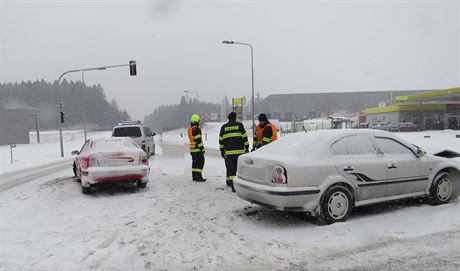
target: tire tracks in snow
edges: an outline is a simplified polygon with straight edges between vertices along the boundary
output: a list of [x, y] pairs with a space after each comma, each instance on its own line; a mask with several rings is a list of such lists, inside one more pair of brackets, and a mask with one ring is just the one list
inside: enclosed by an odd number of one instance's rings
[[64, 160], [53, 163], [48, 164], [20, 170], [0, 175], [0, 193], [15, 187], [48, 175], [67, 168], [71, 169], [71, 163], [72, 159], [70, 158]]

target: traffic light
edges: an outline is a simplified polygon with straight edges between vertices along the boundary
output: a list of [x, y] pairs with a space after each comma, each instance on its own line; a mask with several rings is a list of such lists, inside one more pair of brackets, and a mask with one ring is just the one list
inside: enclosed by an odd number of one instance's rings
[[129, 60], [130, 74], [132, 76], [136, 76], [137, 74], [136, 65], [136, 61], [132, 60], [130, 62]]
[[60, 114], [60, 119], [61, 123], [64, 123], [65, 121], [65, 112], [61, 111]]

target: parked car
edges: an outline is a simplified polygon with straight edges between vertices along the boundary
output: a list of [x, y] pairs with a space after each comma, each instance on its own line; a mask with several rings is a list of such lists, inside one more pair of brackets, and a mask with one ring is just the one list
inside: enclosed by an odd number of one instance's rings
[[153, 133], [149, 127], [144, 125], [139, 121], [123, 121], [113, 128], [112, 137], [129, 137], [133, 139], [149, 156], [155, 155], [155, 142], [154, 137], [157, 133]]
[[393, 132], [404, 132], [419, 131], [420, 129], [415, 124], [408, 122], [402, 122], [400, 123], [395, 123], [391, 125], [388, 127], [388, 131]]
[[110, 139], [88, 139], [79, 151], [73, 151], [71, 155], [77, 155], [74, 161], [73, 169], [75, 175], [81, 182], [83, 194], [87, 194], [92, 192], [93, 188], [100, 185], [117, 183], [126, 184], [135, 184], [141, 188], [145, 188], [149, 180], [149, 171], [150, 171], [147, 154], [130, 138], [112, 138]]
[[382, 130], [387, 131], [389, 129], [389, 125], [391, 125], [390, 123], [384, 122], [373, 122], [375, 123], [371, 123], [368, 127], [368, 128], [373, 129]]
[[400, 139], [391, 133], [378, 130], [364, 129], [346, 130], [324, 130], [288, 135], [254, 152], [240, 156], [238, 160], [237, 176], [234, 180], [234, 186], [239, 197], [262, 206], [279, 210], [294, 211], [303, 211], [318, 217], [327, 224], [346, 220], [354, 207], [398, 199], [428, 196], [433, 204], [444, 204], [457, 197], [459, 193], [460, 173], [460, 161], [446, 158], [460, 155], [450, 151], [442, 157], [426, 154], [423, 150]]

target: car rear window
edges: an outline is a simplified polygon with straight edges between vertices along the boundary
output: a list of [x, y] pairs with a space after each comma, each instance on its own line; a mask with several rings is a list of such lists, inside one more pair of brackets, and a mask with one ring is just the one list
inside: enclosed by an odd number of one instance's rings
[[257, 152], [261, 153], [274, 154], [288, 155], [299, 156], [304, 156], [308, 154], [312, 149], [318, 145], [322, 138], [316, 135], [316, 133], [298, 133], [285, 136], [281, 138], [277, 141], [260, 148]]
[[140, 127], [118, 127], [114, 129], [112, 137], [140, 137], [142, 136], [141, 132]]
[[98, 151], [111, 150], [118, 149], [122, 150], [123, 149], [137, 149], [134, 143], [128, 141], [122, 140], [96, 140], [94, 146], [94, 148]]

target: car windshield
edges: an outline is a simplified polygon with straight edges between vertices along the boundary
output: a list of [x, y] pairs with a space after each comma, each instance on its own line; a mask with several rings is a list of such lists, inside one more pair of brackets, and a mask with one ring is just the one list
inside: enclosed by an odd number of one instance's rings
[[140, 127], [119, 127], [115, 128], [113, 133], [113, 137], [141, 137], [142, 134], [141, 133]]
[[315, 132], [307, 133], [302, 132], [285, 136], [281, 138], [277, 141], [263, 147], [258, 150], [259, 153], [264, 154], [279, 154], [284, 155], [305, 156], [321, 141], [322, 137]]

